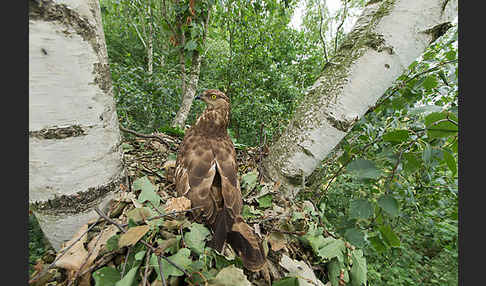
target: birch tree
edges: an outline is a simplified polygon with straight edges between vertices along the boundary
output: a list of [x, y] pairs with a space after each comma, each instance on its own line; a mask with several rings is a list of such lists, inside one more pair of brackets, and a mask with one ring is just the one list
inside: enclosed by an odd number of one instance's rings
[[[210, 16], [211, 6], [210, 1], [199, 1], [189, 0], [191, 1], [175, 0], [170, 7], [166, 0], [162, 0], [162, 9], [164, 17], [164, 23], [166, 28], [171, 34], [170, 40], [173, 45], [178, 48], [181, 82], [181, 89], [182, 99], [180, 107], [175, 117], [172, 122], [172, 126], [183, 128], [194, 98], [198, 84], [204, 45], [206, 38]], [[186, 62], [189, 57], [190, 65], [188, 70]]]
[[46, 0], [42, 1], [29, 1], [29, 198], [30, 206], [38, 220], [44, 233], [54, 248], [58, 250], [62, 242], [70, 239], [80, 226], [97, 216], [94, 207], [106, 208], [121, 184], [125, 182], [116, 110], [112, 94], [112, 87], [104, 36], [101, 21], [99, 2], [95, 0], [77, 1], [66, 0], [60, 1]]
[[354, 125], [377, 101], [392, 84], [425, 49], [451, 27], [451, 22], [457, 14], [457, 0], [432, 0], [428, 1], [416, 0], [384, 0], [382, 1], [372, 1], [367, 5], [350, 33], [344, 38], [332, 60], [323, 67], [323, 71], [297, 108], [287, 128], [279, 139], [271, 146], [269, 155], [264, 162], [266, 174], [273, 179], [284, 183], [288, 190], [297, 190], [303, 179], [311, 174], [321, 162], [335, 147]]

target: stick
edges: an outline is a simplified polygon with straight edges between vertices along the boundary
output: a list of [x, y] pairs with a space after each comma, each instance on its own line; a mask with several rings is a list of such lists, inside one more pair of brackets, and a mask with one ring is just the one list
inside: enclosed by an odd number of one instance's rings
[[90, 230], [101, 220], [99, 219], [94, 223], [82, 234], [81, 234], [79, 238], [77, 239], [70, 245], [62, 251], [61, 250], [61, 254], [45, 269], [37, 274], [34, 278], [30, 279], [28, 283], [30, 284], [35, 282], [38, 278], [45, 274], [48, 270], [52, 268], [59, 259], [75, 244]]
[[[127, 230], [115, 221], [106, 216], [98, 207], [95, 207], [95, 211], [102, 217], [107, 221], [113, 224], [119, 228], [123, 233], [127, 233]], [[185, 274], [185, 275], [189, 276], [189, 274], [183, 269], [166, 257], [162, 256], [163, 260], [164, 259], [170, 264]], [[156, 248], [150, 244], [142, 240], [140, 240], [140, 242], [149, 248], [152, 252], [156, 252]], [[157, 217], [155, 217], [151, 219], [155, 219]]]
[[162, 265], [161, 256], [157, 255], [158, 264], [159, 268], [160, 276], [161, 274], [162, 285], [165, 286], [166, 286], [166, 283], [163, 270]]

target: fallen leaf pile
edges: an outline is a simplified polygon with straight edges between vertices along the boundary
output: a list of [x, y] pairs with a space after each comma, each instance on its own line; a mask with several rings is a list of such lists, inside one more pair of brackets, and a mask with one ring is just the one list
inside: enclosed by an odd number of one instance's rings
[[[83, 225], [71, 240], [67, 242], [57, 254], [57, 261], [52, 269], [48, 269], [49, 262], [39, 261], [31, 278], [30, 285], [132, 286], [137, 285], [206, 285], [210, 286], [225, 285], [245, 286], [250, 285], [296, 285], [339, 286], [350, 281], [357, 282], [366, 282], [366, 263], [361, 252], [342, 240], [328, 235], [317, 219], [319, 214], [311, 202], [288, 201], [279, 194], [279, 183], [264, 183], [258, 167], [263, 153], [257, 148], [237, 149], [240, 179], [244, 201], [243, 216], [262, 239], [268, 262], [268, 273], [253, 273], [244, 269], [240, 259], [228, 245], [219, 254], [207, 245], [212, 235], [206, 226], [194, 222], [189, 199], [177, 197], [173, 180], [173, 172], [176, 153], [181, 139], [160, 133], [161, 140], [135, 138], [122, 143], [125, 163], [131, 184], [121, 186], [122, 192], [117, 194], [107, 215], [112, 222], [102, 218]], [[341, 272], [345, 267], [350, 267], [351, 271]]]

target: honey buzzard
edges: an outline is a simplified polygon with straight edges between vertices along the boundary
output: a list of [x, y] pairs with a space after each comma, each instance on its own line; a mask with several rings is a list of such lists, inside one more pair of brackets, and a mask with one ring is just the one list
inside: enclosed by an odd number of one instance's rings
[[177, 154], [175, 176], [176, 187], [178, 195], [187, 197], [191, 202], [193, 207], [201, 207], [194, 212], [197, 221], [204, 223], [212, 229], [214, 236], [208, 245], [221, 252], [225, 241], [229, 243], [241, 258], [245, 268], [255, 272], [261, 270], [265, 263], [264, 251], [258, 238], [249, 225], [245, 223], [241, 215], [242, 207], [242, 197], [237, 172], [236, 151], [227, 131], [230, 115], [230, 100], [225, 94], [217, 90], [207, 90], [196, 98], [205, 102], [207, 106], [194, 125], [186, 131], [185, 136]]

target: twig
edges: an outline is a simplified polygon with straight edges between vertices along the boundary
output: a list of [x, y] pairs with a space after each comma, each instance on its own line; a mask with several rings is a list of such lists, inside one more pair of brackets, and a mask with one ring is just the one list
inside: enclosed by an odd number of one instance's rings
[[156, 172], [152, 170], [146, 166], [142, 164], [140, 164], [146, 172], [156, 176], [160, 179], [163, 180], [165, 180], [165, 178]]
[[[111, 219], [105, 214], [97, 207], [95, 207], [95, 211], [102, 217], [107, 221], [113, 224], [119, 228], [123, 233], [127, 233], [127, 230], [115, 221]], [[162, 256], [163, 260], [164, 259], [170, 264], [182, 272], [186, 275], [189, 276], [189, 274], [183, 269], [166, 257]], [[149, 248], [152, 252], [156, 252], [156, 248], [143, 240], [140, 240], [140, 242]], [[158, 217], [154, 217], [150, 219], [154, 219]]]
[[135, 131], [128, 129], [120, 125], [119, 128], [119, 129], [123, 131], [131, 134], [138, 137], [149, 139], [154, 139], [160, 142], [169, 146], [168, 143], [163, 140], [160, 136], [148, 134], [139, 133]]
[[128, 231], [118, 223], [112, 219], [110, 218], [105, 214], [97, 207], [94, 208], [94, 209], [98, 214], [99, 216], [103, 218], [108, 222], [114, 225], [121, 231], [124, 233], [125, 233]]
[[159, 215], [163, 215], [163, 213], [150, 201], [148, 201], [155, 210]]
[[[77, 278], [78, 276], [82, 276], [80, 275], [81, 269], [83, 269], [87, 263], [89, 258], [93, 253], [93, 252], [98, 244], [102, 235], [102, 232], [100, 232], [97, 237], [97, 239], [92, 249], [90, 250], [89, 251], [87, 256], [85, 260], [79, 269], [76, 273], [74, 280], [71, 281], [74, 282]], [[71, 282], [67, 285], [69, 286]]]
[[387, 100], [393, 96], [396, 92], [402, 88], [409, 82], [416, 78], [425, 74], [433, 71], [444, 65], [456, 62], [459, 61], [456, 59], [440, 63], [435, 66], [417, 74], [398, 85], [391, 91], [390, 90], [390, 94], [381, 100], [367, 111], [366, 113], [372, 112], [373, 111]]
[[37, 274], [36, 276], [29, 280], [28, 284], [34, 283], [37, 279], [43, 275], [50, 269], [54, 266], [55, 266], [56, 262], [74, 245], [89, 231], [98, 223], [100, 222], [100, 219], [99, 219], [94, 223], [84, 232], [70, 245], [59, 253], [62, 253], [46, 268], [42, 271]]
[[343, 25], [345, 21], [346, 17], [347, 7], [347, 2], [348, 1], [344, 0], [344, 8], [343, 12], [342, 21], [338, 27], [336, 31], [335, 43], [334, 52], [336, 55], [338, 41], [339, 31]]
[[145, 269], [143, 278], [142, 282], [142, 286], [145, 286], [147, 282], [148, 272], [149, 267], [150, 269], [149, 260], [151, 252], [150, 248], [149, 250], [147, 250], [145, 265]]
[[86, 273], [91, 272], [98, 267], [99, 267], [106, 264], [107, 263], [112, 260], [113, 257], [117, 254], [116, 251], [112, 251], [112, 252], [106, 254], [101, 258], [93, 265], [89, 268], [83, 271], [80, 275], [81, 276], [85, 275]]
[[332, 183], [346, 166], [355, 156], [365, 151], [374, 144], [380, 140], [381, 140], [381, 137], [376, 139], [362, 148], [362, 150], [361, 150], [355, 154], [351, 155], [349, 159], [344, 163], [342, 165], [329, 181], [327, 184], [327, 185], [320, 198], [319, 197], [319, 202], [321, 201]]
[[[321, 42], [322, 40], [324, 54], [326, 62], [329, 62], [328, 58], [327, 51], [326, 43], [324, 37], [322, 33], [323, 15], [323, 8], [321, 8], [320, 2], [319, 4], [320, 20], [319, 31]], [[324, 4], [325, 6], [325, 2], [324, 0]]]
[[127, 261], [128, 261], [128, 256], [130, 255], [131, 247], [128, 247], [127, 253], [125, 257], [125, 260], [123, 265], [121, 274], [120, 278], [122, 279], [125, 273]]
[[203, 207], [204, 206], [199, 206], [187, 210], [175, 211], [164, 214], [162, 214], [158, 216], [147, 218], [148, 221], [152, 220], [162, 218], [164, 217], [173, 215], [181, 213], [191, 212], [195, 210]]
[[[413, 145], [413, 144], [417, 142], [418, 138], [414, 140], [406, 147], [408, 148], [403, 149], [399, 154], [397, 161], [393, 169], [392, 168], [392, 173], [389, 177], [386, 185], [389, 185], [394, 177], [399, 164], [400, 164], [401, 159], [404, 152], [411, 148]], [[385, 189], [385, 193], [389, 192], [387, 191], [389, 190]]]
[[166, 286], [166, 283], [163, 270], [162, 265], [161, 256], [157, 255], [158, 264], [159, 268], [160, 276], [161, 274], [162, 285], [165, 286]]

